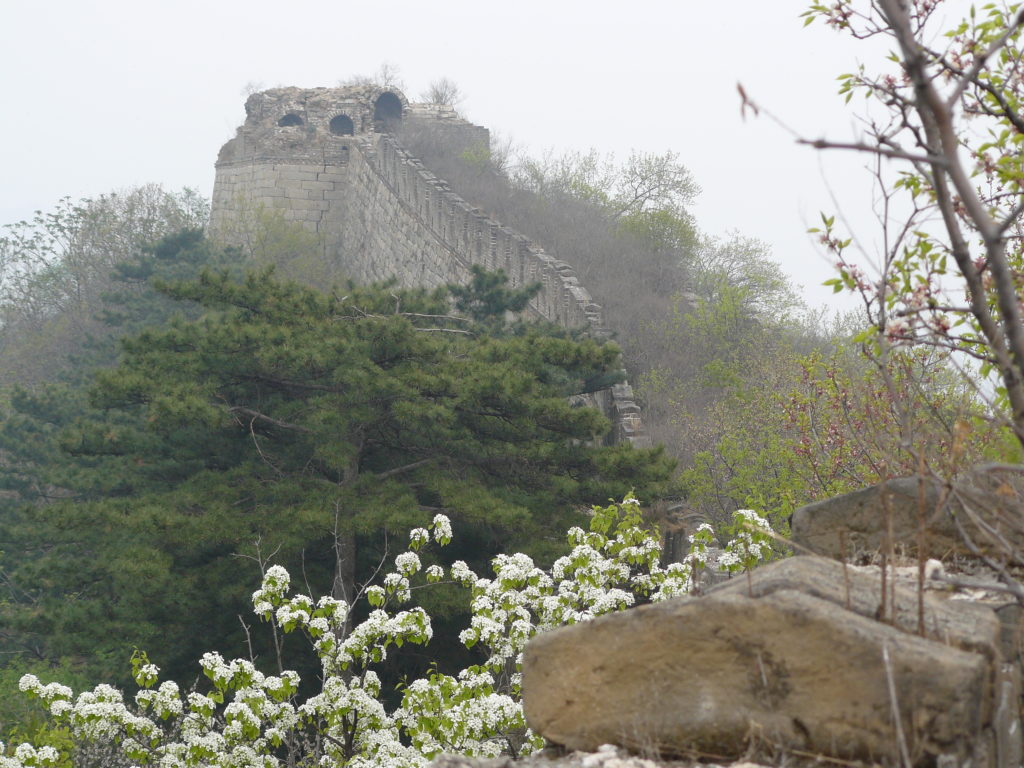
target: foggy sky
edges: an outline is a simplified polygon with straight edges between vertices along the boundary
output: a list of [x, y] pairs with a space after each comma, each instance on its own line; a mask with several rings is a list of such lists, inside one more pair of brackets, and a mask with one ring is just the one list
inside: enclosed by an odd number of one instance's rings
[[832, 271], [804, 231], [818, 220], [818, 211], [836, 211], [829, 189], [842, 196], [841, 207], [870, 245], [870, 193], [860, 156], [822, 158], [768, 118], [742, 120], [736, 85], [804, 137], [852, 138], [857, 125], [836, 94], [836, 76], [870, 53], [818, 24], [802, 29], [802, 0], [680, 0], [624, 2], [557, 0], [497, 3], [452, 1], [332, 2], [313, 0], [289, 4], [259, 0], [50, 0], [45, 3], [9, 0], [0, 9], [0, 64], [8, 103], [0, 127], [0, 225], [24, 218], [66, 196], [78, 198], [154, 181], [172, 190], [188, 186], [210, 196], [217, 151], [242, 121], [245, 86], [331, 86], [352, 75], [374, 72], [384, 61], [397, 66], [412, 101], [438, 76], [453, 79], [467, 96], [460, 106], [466, 117], [534, 151], [596, 148], [626, 157], [630, 150], [678, 152], [703, 189], [695, 213], [702, 230], [722, 236], [732, 230], [763, 239], [815, 304], [831, 298], [819, 285]]

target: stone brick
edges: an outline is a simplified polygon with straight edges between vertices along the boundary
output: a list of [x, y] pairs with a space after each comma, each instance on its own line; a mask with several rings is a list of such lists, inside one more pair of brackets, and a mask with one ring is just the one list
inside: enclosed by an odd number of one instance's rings
[[287, 170], [287, 171], [278, 171], [278, 178], [285, 181], [315, 181], [317, 178], [317, 172], [313, 170], [297, 171]]
[[275, 172], [279, 172], [316, 173], [318, 169], [314, 166], [311, 167], [309, 164], [301, 163], [273, 163], [272, 168]]
[[327, 210], [330, 205], [329, 201], [303, 199], [290, 199], [290, 206], [293, 210], [306, 211], [320, 211]]

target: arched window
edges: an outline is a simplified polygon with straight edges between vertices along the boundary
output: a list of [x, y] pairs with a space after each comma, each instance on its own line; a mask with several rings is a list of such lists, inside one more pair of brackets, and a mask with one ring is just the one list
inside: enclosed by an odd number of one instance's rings
[[402, 114], [402, 102], [395, 94], [387, 91], [380, 94], [375, 103], [373, 120], [375, 131], [391, 131], [401, 122]]
[[279, 119], [278, 126], [283, 127], [300, 126], [304, 124], [303, 120], [299, 115], [292, 113], [288, 113]]
[[339, 135], [354, 135], [354, 124], [350, 117], [341, 113], [330, 120], [329, 129], [332, 134]]

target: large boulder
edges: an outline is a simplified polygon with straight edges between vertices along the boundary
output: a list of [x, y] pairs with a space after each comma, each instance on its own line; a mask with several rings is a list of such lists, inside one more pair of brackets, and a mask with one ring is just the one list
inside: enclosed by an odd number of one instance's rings
[[947, 484], [930, 477], [922, 482], [916, 477], [894, 479], [871, 487], [804, 506], [796, 510], [791, 519], [791, 540], [797, 554], [811, 553], [844, 560], [871, 559], [875, 553], [888, 551], [890, 536], [893, 550], [899, 554], [916, 555], [921, 549], [926, 557], [944, 559], [953, 554], [973, 554], [981, 552], [998, 556], [1024, 552], [1024, 466], [989, 464], [976, 467]]
[[605, 742], [656, 754], [706, 754], [731, 758], [743, 754], [752, 741], [763, 741], [781, 749], [844, 759], [897, 761], [904, 750], [915, 765], [933, 764], [940, 756], [959, 765], [1018, 765], [1020, 761], [1019, 676], [1002, 658], [999, 620], [983, 606], [957, 606], [925, 596], [925, 638], [905, 630], [917, 627], [915, 594], [901, 588], [886, 588], [895, 626], [877, 620], [882, 594], [879, 580], [818, 558], [801, 558], [769, 565], [698, 598], [680, 599], [611, 615], [541, 635], [527, 646], [523, 668], [523, 702], [529, 724], [548, 739], [571, 749], [592, 751]]
[[940, 490], [936, 483], [926, 482], [924, 486], [924, 508], [920, 504], [918, 478], [900, 478], [874, 486], [804, 506], [794, 512], [790, 522], [792, 543], [797, 554], [812, 553], [840, 559], [856, 559], [885, 549], [888, 533], [892, 531], [895, 547], [903, 554], [918, 552], [920, 520], [922, 514], [927, 528], [926, 557], [943, 558], [950, 553], [963, 549], [952, 520], [944, 508], [939, 508]]

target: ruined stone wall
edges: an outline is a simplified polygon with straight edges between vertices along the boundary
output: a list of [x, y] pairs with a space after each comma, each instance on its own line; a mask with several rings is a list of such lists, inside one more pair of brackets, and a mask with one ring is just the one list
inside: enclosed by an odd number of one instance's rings
[[[570, 265], [551, 256], [527, 238], [498, 223], [451, 191], [447, 184], [405, 151], [392, 135], [380, 134], [356, 143], [349, 172], [355, 202], [344, 224], [350, 238], [361, 226], [367, 232], [361, 248], [345, 252], [361, 254], [356, 260], [350, 257], [349, 268], [357, 268], [359, 279], [376, 280], [395, 275], [412, 284], [431, 286], [469, 278], [469, 264], [480, 264], [491, 270], [504, 269], [514, 287], [539, 282], [543, 288], [530, 306], [533, 314], [568, 328], [586, 328], [599, 339], [608, 337], [601, 310], [578, 280]], [[649, 445], [631, 387], [625, 382], [595, 396], [595, 402], [615, 424], [613, 440]], [[382, 230], [379, 222], [391, 222]]]
[[[391, 133], [367, 131], [373, 115], [372, 99], [377, 91], [288, 88], [253, 95], [246, 104], [247, 121], [222, 149], [218, 159], [210, 230], [213, 237], [225, 242], [243, 243], [258, 211], [279, 212], [285, 220], [297, 222], [322, 236], [326, 259], [340, 259], [346, 273], [365, 283], [395, 277], [404, 285], [429, 287], [468, 280], [472, 263], [506, 271], [515, 287], [539, 281], [543, 288], [529, 308], [533, 314], [568, 328], [585, 328], [598, 338], [608, 337], [601, 310], [578, 280], [571, 266], [549, 255], [525, 237], [495, 221], [451, 191], [447, 185], [409, 154]], [[612, 441], [649, 444], [630, 386], [624, 383], [589, 397], [614, 423]], [[471, 125], [440, 108], [405, 107], [406, 118], [441, 120], [473, 142], [487, 139], [487, 130]], [[339, 114], [354, 115], [355, 135], [337, 135], [327, 127]]]
[[410, 286], [436, 287], [451, 282], [464, 282], [469, 276], [469, 263], [433, 232], [420, 217], [416, 207], [411, 206], [383, 180], [376, 163], [376, 144], [373, 137], [363, 137], [354, 143], [348, 173], [345, 199], [339, 202], [321, 228], [327, 242], [328, 254], [340, 254], [346, 272], [359, 282], [371, 282], [397, 277], [400, 283]]
[[348, 149], [327, 163], [318, 165], [298, 164], [294, 161], [239, 161], [219, 165], [212, 202], [211, 233], [220, 239], [237, 242], [247, 218], [259, 210], [279, 211], [286, 221], [300, 222], [314, 231], [320, 231], [322, 222], [331, 216], [330, 210], [336, 201], [344, 200], [349, 196], [347, 178]]

